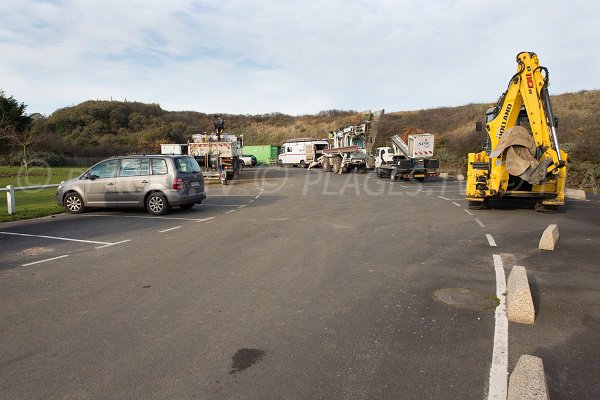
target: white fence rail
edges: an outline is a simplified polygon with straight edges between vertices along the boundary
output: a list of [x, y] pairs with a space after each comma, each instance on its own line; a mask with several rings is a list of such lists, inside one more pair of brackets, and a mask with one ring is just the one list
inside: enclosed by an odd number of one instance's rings
[[49, 185], [40, 185], [19, 187], [15, 187], [11, 185], [6, 186], [6, 188], [0, 188], [0, 192], [7, 192], [7, 209], [9, 215], [16, 213], [15, 192], [17, 191], [36, 190], [53, 188], [57, 188], [60, 184], [51, 184]]

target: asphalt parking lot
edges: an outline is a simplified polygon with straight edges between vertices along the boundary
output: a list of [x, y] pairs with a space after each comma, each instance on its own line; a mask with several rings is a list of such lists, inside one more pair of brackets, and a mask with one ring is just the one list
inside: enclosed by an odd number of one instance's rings
[[[425, 182], [394, 182], [366, 174], [333, 175], [293, 168], [256, 168], [244, 170], [240, 179], [226, 186], [207, 184], [207, 201], [189, 210], [175, 210], [158, 218], [139, 210], [96, 210], [80, 215], [64, 215], [0, 224], [0, 296], [2, 303], [0, 390], [9, 398], [179, 398], [240, 399], [256, 398], [449, 399], [485, 398], [503, 390], [493, 382], [511, 371], [521, 353], [543, 357], [551, 398], [594, 399], [600, 397], [597, 362], [600, 318], [597, 260], [600, 247], [599, 200], [571, 201], [557, 214], [538, 214], [525, 203], [501, 204], [490, 210], [469, 210], [464, 199], [464, 182], [436, 178]], [[536, 304], [536, 324], [531, 326], [509, 323], [506, 333], [498, 334], [496, 305], [503, 301], [497, 278], [517, 264], [527, 268]], [[558, 223], [562, 233], [556, 252], [540, 252], [536, 246], [542, 232], [549, 223]]]

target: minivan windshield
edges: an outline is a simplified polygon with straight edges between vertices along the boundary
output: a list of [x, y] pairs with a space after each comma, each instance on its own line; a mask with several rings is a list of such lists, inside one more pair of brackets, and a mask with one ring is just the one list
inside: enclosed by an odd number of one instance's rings
[[191, 157], [179, 157], [174, 159], [175, 164], [176, 168], [179, 173], [200, 173], [201, 169], [199, 165], [195, 159]]

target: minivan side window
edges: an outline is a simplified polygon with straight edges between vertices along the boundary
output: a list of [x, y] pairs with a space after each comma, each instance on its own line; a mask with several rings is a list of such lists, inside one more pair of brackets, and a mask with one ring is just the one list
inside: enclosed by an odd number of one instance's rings
[[152, 175], [166, 175], [168, 171], [167, 172], [167, 167], [166, 160], [164, 159], [155, 158], [151, 159], [151, 167]]
[[101, 163], [91, 168], [88, 174], [89, 178], [95, 179], [112, 178], [116, 176], [116, 172], [118, 167], [118, 160], [108, 160]]
[[126, 158], [121, 160], [121, 165], [120, 169], [119, 174], [122, 177], [141, 176], [148, 175], [148, 159], [144, 158]]

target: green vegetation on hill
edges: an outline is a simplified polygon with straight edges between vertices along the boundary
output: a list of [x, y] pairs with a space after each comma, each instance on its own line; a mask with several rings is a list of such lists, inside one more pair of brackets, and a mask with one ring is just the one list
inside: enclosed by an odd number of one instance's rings
[[[216, 115], [189, 111], [173, 112], [163, 110], [159, 105], [134, 102], [102, 101], [87, 101], [76, 106], [59, 109], [47, 118], [37, 119], [38, 131], [44, 132], [31, 149], [52, 164], [59, 165], [63, 157], [99, 157], [136, 152], [158, 152], [160, 143], [186, 143], [192, 134], [212, 131]], [[440, 108], [406, 112], [390, 112], [384, 115], [378, 125], [377, 146], [388, 145], [390, 135], [420, 130], [436, 134], [436, 151], [444, 169], [466, 171], [466, 153], [473, 151], [479, 151], [484, 143], [483, 133], [475, 132], [475, 121], [483, 120], [485, 111], [490, 104], [470, 104], [465, 106]], [[558, 132], [561, 145], [569, 154], [569, 185], [594, 189], [600, 180], [600, 91], [595, 90], [553, 96], [554, 109], [560, 120]], [[244, 135], [245, 144], [280, 144], [287, 139], [301, 137], [326, 137], [328, 131], [359, 122], [364, 118], [364, 114], [353, 111], [329, 110], [313, 115], [291, 116], [279, 113], [272, 113], [260, 115], [234, 115], [222, 114], [227, 132]], [[13, 158], [5, 157], [5, 162], [19, 163], [20, 159], [17, 153]]]

